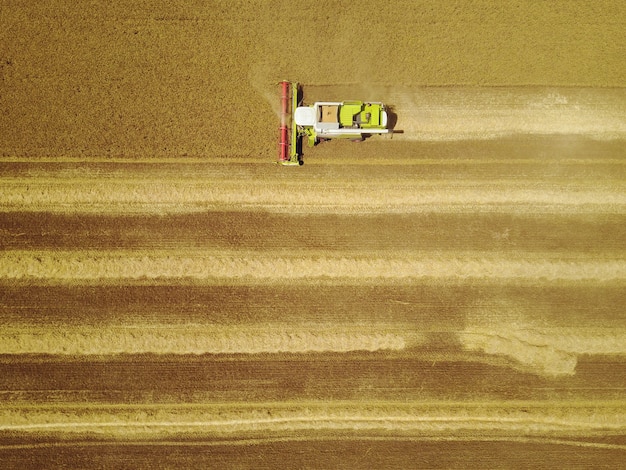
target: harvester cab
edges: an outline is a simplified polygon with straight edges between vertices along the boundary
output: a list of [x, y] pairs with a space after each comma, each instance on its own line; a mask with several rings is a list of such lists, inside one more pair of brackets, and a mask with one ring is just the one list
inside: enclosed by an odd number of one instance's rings
[[360, 141], [374, 134], [389, 134], [393, 132], [388, 126], [388, 116], [385, 104], [378, 102], [346, 101], [340, 102], [316, 102], [311, 105], [302, 105], [300, 98], [300, 89], [298, 83], [283, 80], [281, 84], [282, 90], [282, 105], [280, 135], [279, 163], [286, 165], [302, 165], [302, 141], [305, 137], [309, 147], [313, 147], [319, 142], [332, 139], [349, 139], [355, 141]]

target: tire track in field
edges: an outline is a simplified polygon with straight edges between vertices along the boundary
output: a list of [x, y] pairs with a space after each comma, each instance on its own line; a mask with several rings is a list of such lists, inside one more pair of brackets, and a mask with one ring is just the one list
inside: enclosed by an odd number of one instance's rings
[[551, 134], [570, 135], [586, 135], [598, 139], [624, 139], [626, 135], [626, 118], [623, 111], [626, 107], [626, 89], [603, 90], [578, 88], [573, 89], [549, 88], [542, 89], [516, 88], [488, 89], [479, 88], [471, 89], [428, 89], [415, 93], [398, 93], [391, 96], [397, 104], [398, 115], [403, 117], [401, 122], [405, 129], [406, 138], [439, 141], [444, 140], [489, 139], [518, 134], [531, 135]]

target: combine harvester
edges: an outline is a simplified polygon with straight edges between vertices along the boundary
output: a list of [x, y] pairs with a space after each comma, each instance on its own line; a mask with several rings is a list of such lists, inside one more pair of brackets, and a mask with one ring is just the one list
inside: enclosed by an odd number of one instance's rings
[[385, 104], [378, 102], [346, 101], [342, 102], [316, 102], [309, 106], [301, 106], [299, 85], [295, 82], [282, 81], [282, 104], [280, 136], [279, 163], [286, 165], [302, 165], [302, 139], [306, 136], [309, 147], [313, 147], [319, 142], [332, 139], [349, 139], [355, 141], [361, 141], [374, 134], [392, 134], [393, 130], [387, 128], [388, 122], [388, 116]]

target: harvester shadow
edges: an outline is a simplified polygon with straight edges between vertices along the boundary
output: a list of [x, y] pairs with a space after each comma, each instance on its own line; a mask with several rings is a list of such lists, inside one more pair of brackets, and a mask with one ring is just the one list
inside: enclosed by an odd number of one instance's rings
[[[398, 121], [398, 116], [393, 105], [386, 105], [385, 108], [387, 115], [387, 129], [389, 129], [389, 135], [393, 136], [393, 134], [403, 134], [404, 132], [403, 130], [399, 130], [395, 129]], [[358, 139], [354, 142], [363, 141], [371, 137], [376, 134], [366, 134], [368, 133], [362, 135], [362, 139]]]
[[[298, 157], [298, 162], [301, 166], [304, 164], [303, 155], [303, 139], [301, 135], [298, 135], [295, 140], [296, 150]], [[298, 83], [297, 90], [297, 100], [296, 107], [303, 106], [304, 96], [303, 87]]]
[[395, 107], [393, 105], [389, 105], [386, 107], [387, 113], [387, 126], [390, 131], [390, 135], [393, 136], [393, 134], [401, 134], [405, 131], [396, 129], [397, 124], [398, 120], [398, 115], [395, 111]]

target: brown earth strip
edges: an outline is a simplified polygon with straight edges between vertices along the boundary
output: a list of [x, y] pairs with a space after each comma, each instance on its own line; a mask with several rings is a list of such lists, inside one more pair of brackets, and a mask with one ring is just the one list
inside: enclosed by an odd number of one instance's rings
[[2, 399], [14, 405], [34, 405], [74, 403], [110, 404], [207, 403], [285, 402], [307, 400], [320, 400], [330, 403], [343, 400], [427, 402], [474, 401], [505, 404], [514, 400], [575, 402], [582, 400], [621, 400], [626, 390], [626, 375], [621, 373], [623, 358], [607, 356], [584, 357], [578, 363], [575, 375], [551, 377], [515, 369], [513, 362], [480, 354], [464, 352], [454, 345], [437, 342], [433, 336], [433, 342], [422, 349], [399, 352], [373, 352], [235, 355], [122, 355], [94, 357], [60, 357], [40, 355], [0, 356], [0, 382]]
[[408, 214], [362, 215], [358, 216], [313, 214], [306, 217], [260, 212], [230, 212], [224, 211], [162, 216], [135, 215], [119, 216], [16, 212], [0, 213], [0, 250], [40, 250], [44, 248], [66, 250], [104, 250], [117, 249], [134, 250], [195, 248], [216, 249], [298, 250], [315, 249], [360, 251], [427, 250], [464, 251], [478, 250], [506, 252], [563, 250], [586, 253], [619, 253], [626, 235], [626, 216], [613, 214], [562, 215], [558, 214], [517, 215], [513, 214]]
[[250, 440], [203, 443], [192, 440], [162, 443], [95, 444], [88, 441], [65, 445], [20, 446], [19, 442], [13, 447], [0, 448], [0, 457], [8, 469], [21, 469], [31, 464], [36, 468], [52, 465], [68, 465], [75, 468], [96, 465], [104, 467], [116, 466], [121, 462], [132, 462], [134, 469], [155, 469], [165, 465], [186, 468], [215, 468], [236, 467], [270, 469], [283, 466], [287, 455], [291, 465], [297, 468], [311, 468], [314, 461], [316, 468], [410, 468], [415, 467], [461, 469], [489, 467], [493, 468], [550, 467], [614, 468], [623, 462], [624, 450], [620, 447], [586, 446], [567, 439], [502, 439], [466, 440], [462, 437], [450, 440], [411, 439], [395, 437], [390, 439], [362, 438], [343, 438], [323, 437], [276, 441]]
[[531, 286], [467, 283], [419, 283], [379, 286], [285, 284], [281, 286], [233, 285], [203, 286], [162, 284], [150, 286], [119, 285], [115, 286], [96, 285], [90, 286], [71, 285], [45, 286], [11, 283], [0, 284], [0, 302], [3, 326], [18, 325], [46, 326], [51, 325], [61, 329], [71, 326], [112, 326], [156, 324], [178, 326], [188, 324], [194, 325], [299, 324], [349, 323], [366, 324], [371, 321], [403, 325], [408, 323], [425, 332], [449, 332], [461, 330], [467, 326], [469, 320], [487, 316], [511, 323], [518, 321], [554, 328], [578, 325], [582, 328], [626, 328], [623, 286], [582, 283], [558, 284], [541, 283]]

